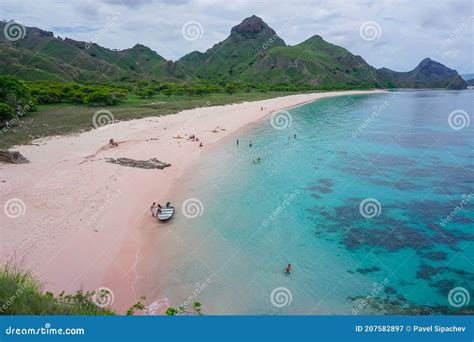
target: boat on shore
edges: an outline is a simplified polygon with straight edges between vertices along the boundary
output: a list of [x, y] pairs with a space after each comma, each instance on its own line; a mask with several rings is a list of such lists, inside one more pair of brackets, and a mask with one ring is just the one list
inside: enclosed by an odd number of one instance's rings
[[161, 221], [166, 221], [170, 220], [173, 216], [175, 212], [175, 207], [173, 206], [166, 206], [168, 207], [158, 209], [158, 211], [156, 215], [157, 219]]

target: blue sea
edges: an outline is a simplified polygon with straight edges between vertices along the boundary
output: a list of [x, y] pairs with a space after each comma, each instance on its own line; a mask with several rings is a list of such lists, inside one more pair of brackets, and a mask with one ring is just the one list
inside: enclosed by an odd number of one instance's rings
[[[193, 177], [183, 180], [181, 185], [184, 190], [176, 200], [178, 212], [172, 223], [158, 227], [166, 232], [163, 242], [168, 254], [165, 270], [149, 270], [156, 273], [154, 293], [166, 297], [175, 305], [191, 306], [194, 301], [202, 302], [204, 314], [283, 315], [449, 313], [456, 314], [472, 310], [474, 291], [474, 124], [474, 91], [405, 90], [375, 94], [326, 98], [276, 114], [248, 130], [213, 146], [192, 168]], [[290, 275], [283, 272], [289, 262], [293, 266]]]

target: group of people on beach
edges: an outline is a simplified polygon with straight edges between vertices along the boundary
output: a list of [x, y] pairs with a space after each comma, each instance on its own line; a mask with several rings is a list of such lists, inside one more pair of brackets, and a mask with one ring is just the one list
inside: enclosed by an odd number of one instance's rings
[[[187, 140], [190, 140], [194, 142], [200, 142], [199, 147], [202, 148], [203, 146], [202, 140], [201, 142], [200, 140], [195, 134], [191, 134], [188, 138]], [[182, 138], [179, 133], [175, 136], [173, 137], [176, 139], [182, 139]]]
[[[152, 216], [152, 217], [156, 217], [157, 214], [158, 216], [158, 212], [159, 214], [162, 208], [163, 210], [163, 208], [160, 203], [153, 202], [151, 206], [150, 205], [150, 209]], [[167, 202], [165, 206], [167, 208], [169, 208], [171, 206], [171, 202]], [[156, 214], [155, 212], [156, 210]]]

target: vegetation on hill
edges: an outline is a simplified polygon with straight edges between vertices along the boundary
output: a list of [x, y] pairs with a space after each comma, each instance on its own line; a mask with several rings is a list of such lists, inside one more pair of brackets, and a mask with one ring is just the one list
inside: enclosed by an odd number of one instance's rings
[[[0, 315], [109, 315], [107, 316], [121, 314], [116, 311], [108, 307], [111, 302], [111, 294], [109, 290], [103, 289], [95, 291], [78, 291], [73, 294], [66, 294], [63, 292], [58, 295], [48, 292], [43, 291], [41, 282], [29, 272], [21, 271], [6, 266], [0, 269]], [[202, 315], [202, 304], [196, 301], [192, 303], [191, 312], [185, 306], [173, 307], [169, 307], [164, 314], [171, 316], [178, 315]], [[146, 299], [142, 297], [140, 301], [131, 306], [124, 314], [127, 315], [133, 315], [138, 312], [142, 312], [145, 308], [143, 301]]]
[[[297, 90], [292, 86], [278, 87], [260, 87], [256, 89], [244, 87], [243, 85], [214, 85], [219, 89], [209, 93], [197, 95], [201, 90], [190, 89], [183, 91], [182, 84], [168, 83], [163, 89], [164, 83], [151, 82], [135, 83], [114, 86], [110, 89], [118, 88], [119, 92], [126, 94], [122, 102], [114, 106], [110, 105], [98, 107], [90, 104], [78, 104], [81, 102], [72, 102], [64, 97], [57, 97], [57, 92], [64, 93], [76, 83], [66, 83], [52, 82], [48, 85], [44, 82], [35, 83], [24, 82], [33, 94], [35, 105], [35, 110], [26, 110], [29, 106], [24, 106], [25, 110], [16, 113], [14, 118], [6, 121], [0, 120], [0, 149], [10, 148], [15, 145], [26, 144], [37, 138], [81, 132], [95, 128], [93, 120], [94, 113], [100, 110], [109, 110], [113, 116], [114, 122], [149, 117], [156, 117], [175, 113], [188, 109], [260, 100], [304, 92], [304, 88]], [[90, 87], [104, 89], [108, 89], [109, 85], [97, 85], [77, 84], [85, 88]], [[204, 85], [195, 84], [197, 88]], [[39, 91], [40, 95], [34, 98]], [[141, 93], [146, 90], [146, 95]]]
[[[230, 82], [238, 84], [273, 85], [298, 87], [303, 86], [315, 87], [319, 89], [356, 89], [372, 87], [398, 87], [407, 88], [418, 87], [464, 89], [468, 85], [456, 72], [436, 62], [428, 63], [423, 62], [412, 71], [400, 73], [384, 68], [377, 70], [371, 66], [360, 56], [355, 55], [342, 47], [326, 42], [319, 36], [314, 36], [295, 46], [289, 46], [259, 17], [251, 16], [232, 28], [229, 37], [204, 52], [193, 51], [175, 62], [168, 61], [148, 47], [138, 44], [129, 49], [119, 50], [108, 49], [95, 43], [83, 42], [67, 38], [55, 37], [53, 33], [32, 27], [27, 27], [25, 37], [14, 42], [8, 41], [6, 37], [0, 36], [0, 73], [17, 76], [21, 79], [33, 81], [42, 80], [70, 82], [89, 82], [104, 84], [112, 82], [122, 82], [148, 80], [185, 84], [205, 81], [212, 83]], [[98, 101], [107, 102], [110, 97], [95, 93], [91, 100], [96, 97]], [[232, 84], [227, 87], [229, 94], [236, 87]], [[150, 92], [144, 89], [140, 96], [149, 96]], [[207, 90], [205, 88], [195, 88], [198, 93]], [[4, 28], [5, 22], [0, 22], [0, 31]], [[185, 91], [194, 87], [181, 86]]]
[[[41, 284], [31, 273], [20, 271], [5, 267], [0, 270], [0, 315], [114, 315], [117, 313], [108, 308], [101, 308], [94, 303], [94, 297], [96, 293], [92, 291], [86, 292], [79, 291], [74, 294], [70, 295], [63, 293], [56, 296], [49, 292], [43, 292]], [[107, 295], [105, 293], [96, 295]]]
[[12, 77], [4, 76], [0, 76], [0, 122], [9, 120], [15, 117], [16, 112], [23, 109], [23, 106], [33, 106], [31, 93], [28, 87], [21, 81]]
[[434, 61], [429, 58], [424, 58], [416, 68], [408, 72], [397, 72], [386, 68], [378, 69], [377, 72], [377, 76], [384, 86], [388, 88], [395, 88], [399, 87], [408, 88], [436, 88], [459, 89], [465, 89], [468, 85], [455, 70], [450, 69], [438, 62]]

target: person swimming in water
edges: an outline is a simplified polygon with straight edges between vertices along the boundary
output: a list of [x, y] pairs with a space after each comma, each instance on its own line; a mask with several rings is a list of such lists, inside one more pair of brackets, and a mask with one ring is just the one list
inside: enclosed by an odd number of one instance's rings
[[285, 270], [285, 272], [288, 276], [291, 272], [292, 266], [291, 267], [291, 263], [290, 265], [289, 263]]
[[249, 146], [252, 147], [253, 146], [252, 141], [250, 141]]

